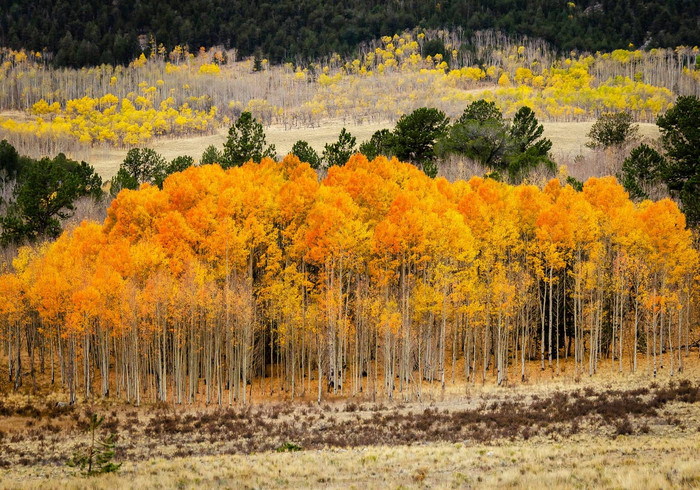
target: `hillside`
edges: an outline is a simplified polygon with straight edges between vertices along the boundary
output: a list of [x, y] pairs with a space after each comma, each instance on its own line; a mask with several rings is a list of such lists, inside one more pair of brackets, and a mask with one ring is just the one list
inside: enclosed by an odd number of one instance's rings
[[66, 0], [25, 2], [18, 0], [3, 0], [0, 4], [0, 46], [45, 51], [55, 65], [76, 66], [127, 63], [145, 49], [148, 53], [150, 36], [169, 50], [178, 44], [187, 45], [194, 51], [200, 46], [222, 45], [227, 48], [237, 48], [240, 56], [252, 55], [257, 49], [273, 62], [315, 59], [335, 52], [350, 54], [360, 45], [384, 34], [418, 26], [426, 28], [462, 28], [467, 36], [480, 29], [498, 29], [509, 35], [543, 38], [565, 53], [573, 49], [593, 52], [633, 46], [666, 47], [697, 44], [700, 24], [696, 2], [692, 0], [602, 0], [584, 0], [574, 3], [561, 0], [502, 0], [498, 2], [483, 0], [446, 0], [441, 2], [356, 0], [341, 2], [314, 0], [268, 2], [257, 0], [250, 1], [198, 0], [159, 2], [152, 0], [115, 0], [111, 2], [88, 0], [76, 5]]

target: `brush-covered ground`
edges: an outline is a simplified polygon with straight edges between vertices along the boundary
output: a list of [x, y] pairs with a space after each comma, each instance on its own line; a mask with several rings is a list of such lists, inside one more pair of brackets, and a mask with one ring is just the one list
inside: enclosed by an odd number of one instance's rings
[[[699, 488], [700, 482], [700, 368], [696, 352], [691, 352], [682, 371], [671, 377], [667, 367], [655, 380], [645, 377], [643, 366], [636, 375], [615, 373], [606, 366], [599, 374], [576, 381], [569, 376], [553, 376], [549, 369], [531, 377], [527, 383], [499, 387], [486, 383], [448, 385], [444, 393], [437, 387], [424, 391], [423, 401], [386, 400], [370, 401], [362, 397], [329, 399], [320, 405], [308, 399], [292, 402], [258, 396], [250, 406], [216, 407], [160, 404], [135, 407], [111, 400], [57, 407], [55, 393], [32, 397], [10, 393], [0, 396], [0, 488], [193, 488], [214, 487], [233, 488], [306, 487], [346, 488], [455, 487]], [[116, 474], [85, 478], [64, 464], [76, 450], [87, 447], [86, 425], [92, 411], [105, 416], [101, 433], [114, 432], [117, 446], [115, 461], [124, 463]]]

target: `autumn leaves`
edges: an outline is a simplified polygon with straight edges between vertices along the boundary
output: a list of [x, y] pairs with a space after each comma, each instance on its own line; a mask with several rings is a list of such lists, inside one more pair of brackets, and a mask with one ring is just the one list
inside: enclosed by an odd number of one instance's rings
[[[686, 325], [698, 260], [682, 215], [672, 200], [634, 204], [613, 178], [590, 179], [580, 193], [554, 179], [543, 189], [475, 177], [468, 182], [429, 178], [413, 166], [380, 157], [371, 162], [358, 153], [343, 167], [332, 167], [321, 184], [312, 169], [291, 155], [279, 163], [269, 159], [224, 170], [218, 164], [191, 168], [167, 177], [161, 190], [146, 184], [138, 191], [125, 190], [113, 201], [104, 224], [86, 223], [62, 235], [55, 243], [21, 251], [13, 272], [0, 276], [0, 330], [5, 340], [16, 338], [17, 330], [40, 325], [37, 338], [59, 351], [66, 369], [83, 363], [85, 374], [66, 381], [90, 393], [92, 365], [102, 358], [100, 377], [126, 398], [145, 393], [152, 399], [225, 401], [228, 386], [236, 400], [243, 399], [246, 383], [273, 364], [281, 386], [298, 395], [310, 389], [311, 368], [328, 380], [328, 390], [345, 393], [359, 392], [418, 394], [415, 379], [444, 380], [448, 365], [460, 360], [468, 377], [486, 378], [491, 361], [497, 365], [499, 383], [524, 367], [535, 346], [555, 357], [567, 355], [565, 338], [575, 337], [577, 368], [584, 370], [584, 355], [600, 363], [611, 345], [630, 360], [638, 350], [637, 339], [663, 328], [669, 320]], [[680, 345], [685, 333], [675, 331], [665, 341]], [[608, 317], [616, 324], [613, 332], [599, 330]]]
[[407, 33], [384, 37], [354, 61], [335, 55], [320, 62], [274, 66], [264, 63], [264, 69], [255, 71], [254, 60], [230, 61], [218, 49], [200, 50], [197, 55], [182, 52], [180, 46], [168, 55], [164, 49], [152, 47], [152, 57], [140, 57], [128, 66], [103, 66], [81, 70], [57, 70], [46, 67], [42, 60], [26, 53], [0, 50], [0, 108], [23, 111], [27, 115], [0, 117], [0, 138], [6, 138], [25, 153], [39, 145], [50, 146], [53, 153], [72, 147], [107, 146], [128, 147], [147, 144], [157, 137], [177, 137], [208, 134], [220, 126], [228, 126], [245, 110], [265, 125], [315, 126], [331, 118], [357, 122], [393, 120], [420, 107], [436, 107], [454, 120], [465, 105], [481, 98], [496, 102], [508, 118], [513, 116], [521, 106], [530, 106], [540, 120], [561, 121], [583, 121], [598, 116], [601, 111], [629, 110], [636, 120], [651, 121], [673, 104], [674, 92], [695, 93], [700, 75], [686, 67], [692, 60], [679, 57], [672, 50], [626, 51], [558, 59], [540, 43], [510, 44], [505, 38], [464, 40], [458, 33], [440, 33], [451, 40], [443, 45], [444, 56], [427, 49], [436, 39], [426, 39], [424, 33]]

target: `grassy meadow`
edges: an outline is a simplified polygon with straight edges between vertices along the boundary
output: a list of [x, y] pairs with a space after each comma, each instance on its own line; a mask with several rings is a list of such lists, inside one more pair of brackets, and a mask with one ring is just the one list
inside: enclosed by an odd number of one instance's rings
[[[682, 372], [672, 376], [663, 369], [654, 381], [646, 376], [642, 357], [638, 374], [616, 372], [604, 365], [596, 376], [573, 379], [569, 363], [562, 361], [560, 377], [548, 368], [540, 372], [534, 364], [528, 382], [499, 387], [492, 382], [466, 383], [459, 377], [443, 391], [437, 385], [426, 391], [423, 401], [376, 400], [361, 397], [326, 397], [320, 406], [309, 397], [288, 403], [288, 393], [274, 392], [263, 383], [250, 405], [219, 408], [202, 405], [147, 404], [138, 408], [107, 399], [65, 407], [55, 405], [61, 394], [45, 390], [37, 396], [5, 394], [0, 405], [0, 488], [265, 488], [465, 488], [697, 488], [700, 483], [700, 364], [694, 351], [689, 352]], [[86, 478], [64, 464], [73, 452], [90, 443], [84, 428], [92, 411], [106, 416], [103, 431], [115, 433], [117, 444], [116, 461], [123, 464], [118, 473]], [[283, 451], [291, 445], [299, 451]]]
[[[368, 122], [364, 124], [344, 124], [339, 121], [328, 120], [315, 127], [305, 127], [285, 128], [280, 125], [271, 125], [265, 129], [267, 142], [275, 145], [278, 155], [282, 156], [288, 154], [296, 141], [305, 140], [321, 155], [325, 145], [336, 141], [343, 126], [356, 138], [358, 144], [369, 139], [377, 130], [393, 128], [394, 124], [388, 121], [382, 122]], [[595, 173], [595, 169], [581, 168], [586, 164], [573, 162], [576, 156], [590, 157], [593, 151], [585, 145], [588, 140], [587, 134], [593, 122], [559, 122], [554, 121], [542, 123], [545, 129], [544, 136], [552, 141], [552, 154], [557, 163], [566, 164], [570, 173], [588, 176]], [[149, 146], [159, 153], [167, 160], [183, 155], [191, 156], [197, 161], [208, 146], [213, 145], [218, 148], [222, 148], [228, 134], [228, 128], [221, 128], [211, 135], [156, 139]], [[105, 180], [114, 176], [129, 149], [98, 146], [77, 150], [73, 157], [88, 161]], [[658, 127], [651, 123], [639, 123], [640, 138], [652, 140], [659, 137]]]

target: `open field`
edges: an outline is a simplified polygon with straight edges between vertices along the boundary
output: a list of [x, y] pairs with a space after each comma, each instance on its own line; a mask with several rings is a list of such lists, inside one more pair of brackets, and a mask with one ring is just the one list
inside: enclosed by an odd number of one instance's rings
[[[301, 139], [305, 140], [321, 154], [325, 144], [336, 141], [339, 133], [344, 126], [341, 122], [330, 122], [314, 128], [295, 128], [286, 130], [281, 126], [272, 126], [265, 129], [267, 142], [275, 145], [279, 155], [286, 155], [291, 149], [295, 142]], [[185, 138], [168, 138], [156, 140], [149, 146], [169, 160], [182, 155], [192, 156], [197, 162], [201, 157], [203, 152], [210, 144], [221, 150], [228, 134], [228, 128], [220, 128], [215, 134], [203, 136], [196, 136]], [[104, 179], [108, 179], [115, 175], [128, 150], [106, 147], [94, 147], [71, 157], [88, 161]], [[372, 123], [359, 126], [353, 125], [345, 125], [346, 129], [357, 138], [358, 145], [378, 130], [391, 127], [390, 123]]]
[[[700, 433], [699, 386], [681, 383], [681, 387], [599, 392], [590, 389], [555, 393], [547, 398], [507, 395], [502, 401], [486, 395], [450, 408], [412, 405], [335, 404], [324, 406], [261, 405], [255, 408], [175, 413], [164, 407], [155, 411], [126, 411], [108, 420], [106, 427], [118, 434], [118, 459], [125, 464], [118, 474], [85, 480], [63, 465], [75, 445], [88, 443], [77, 429], [86, 419], [78, 412], [50, 416], [47, 430], [27, 427], [22, 437], [6, 435], [3, 447], [5, 469], [0, 470], [0, 488], [122, 488], [180, 488], [241, 486], [251, 488], [319, 486], [361, 488], [503, 486], [534, 488], [551, 487], [660, 488], [697, 487], [700, 482]], [[286, 442], [300, 443], [304, 451], [282, 454], [273, 450]]]
[[[393, 124], [389, 122], [364, 124], [362, 125], [344, 124], [338, 121], [326, 121], [318, 127], [285, 129], [281, 126], [274, 125], [265, 129], [267, 142], [275, 145], [279, 155], [286, 155], [297, 140], [305, 140], [320, 154], [323, 150], [325, 144], [336, 141], [343, 126], [357, 139], [358, 146], [362, 141], [369, 139], [375, 131], [386, 128], [392, 129]], [[577, 154], [587, 155], [592, 151], [585, 146], [588, 131], [593, 122], [543, 122], [545, 130], [544, 136], [552, 140], [553, 146], [552, 153], [558, 164], [562, 159], [572, 160]], [[228, 129], [222, 128], [212, 135], [184, 138], [156, 140], [149, 146], [169, 160], [181, 155], [189, 155], [198, 161], [206, 147], [213, 145], [220, 149], [226, 140]], [[116, 173], [128, 150], [105, 147], [94, 147], [71, 157], [88, 161], [104, 179], [109, 179]], [[645, 138], [658, 138], [658, 127], [654, 124], [640, 123], [640, 135]]]
[[[700, 482], [700, 377], [696, 351], [689, 353], [682, 373], [672, 377], [664, 369], [655, 381], [643, 375], [619, 374], [602, 369], [598, 375], [575, 382], [566, 376], [555, 378], [549, 370], [534, 374], [528, 383], [515, 383], [506, 388], [493, 385], [456, 383], [441, 396], [426, 396], [424, 400], [405, 403], [397, 400], [336, 397], [319, 405], [310, 401], [282, 402], [279, 395], [255, 398], [252, 405], [223, 408], [162, 404], [133, 407], [110, 399], [64, 407], [55, 406], [56, 393], [34, 398], [29, 404], [27, 395], [7, 394], [0, 401], [0, 488], [150, 488], [241, 487], [252, 488], [321, 486], [326, 488], [469, 487], [510, 487], [697, 488]], [[104, 429], [116, 433], [117, 461], [125, 463], [118, 474], [85, 479], [63, 464], [75, 450], [88, 444], [84, 428], [92, 411], [105, 415]], [[275, 450], [288, 443], [299, 445], [304, 450], [290, 453]]]
[[700, 434], [694, 433], [683, 437], [646, 435], [638, 436], [621, 436], [617, 438], [581, 436], [562, 441], [529, 441], [494, 445], [434, 444], [420, 446], [370, 447], [289, 453], [267, 453], [244, 455], [173, 458], [159, 458], [125, 464], [118, 474], [88, 479], [68, 475], [64, 469], [24, 468], [0, 474], [3, 478], [0, 488], [87, 488], [102, 489], [127, 488], [453, 488], [697, 488], [700, 483], [700, 464], [697, 455], [700, 450]]

